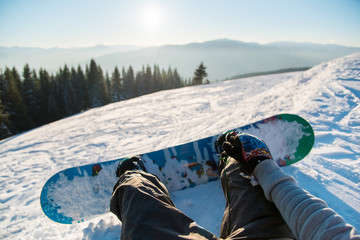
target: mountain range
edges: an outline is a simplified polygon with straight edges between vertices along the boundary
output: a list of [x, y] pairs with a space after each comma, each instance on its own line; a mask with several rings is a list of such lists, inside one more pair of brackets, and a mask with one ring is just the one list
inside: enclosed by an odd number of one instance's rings
[[52, 48], [0, 47], [0, 68], [9, 67], [16, 67], [20, 72], [27, 62], [31, 68], [37, 69], [44, 68], [50, 72], [57, 72], [59, 68], [66, 64], [71, 67], [84, 66], [93, 59], [106, 71], [111, 74], [116, 66], [126, 68], [130, 65], [136, 70], [141, 70], [142, 66], [158, 64], [161, 69], [166, 69], [170, 66], [177, 69], [182, 77], [191, 78], [198, 65], [202, 62], [207, 67], [208, 77], [210, 81], [224, 80], [236, 75], [257, 72], [271, 71], [280, 69], [291, 68], [311, 67], [324, 61], [343, 56], [355, 52], [360, 51], [360, 47], [350, 47], [332, 44], [297, 43], [293, 42], [278, 42], [267, 44], [262, 44], [226, 39], [219, 39], [210, 41], [180, 45], [166, 45], [154, 47], [122, 46], [108, 46], [100, 45], [92, 47], [74, 48]]

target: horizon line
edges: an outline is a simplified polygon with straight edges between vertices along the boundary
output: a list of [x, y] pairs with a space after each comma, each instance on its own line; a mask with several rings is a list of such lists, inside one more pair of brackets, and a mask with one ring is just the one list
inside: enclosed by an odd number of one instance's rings
[[0, 45], [0, 47], [7, 48], [23, 48], [42, 49], [46, 50], [57, 49], [78, 49], [85, 48], [108, 47], [126, 47], [131, 48], [131, 47], [140, 49], [157, 47], [170, 46], [183, 46], [193, 44], [199, 44], [224, 40], [228, 41], [232, 41], [236, 42], [249, 44], [268, 45], [279, 43], [307, 44], [322, 45], [327, 45], [340, 46], [352, 48], [360, 48], [360, 46], [352, 46], [343, 44], [335, 43], [323, 43], [307, 41], [301, 41], [281, 40], [269, 42], [264, 42], [246, 41], [228, 38], [224, 37], [225, 38], [218, 38], [210, 40], [196, 41], [189, 42], [185, 43], [173, 43], [157, 44], [151, 45], [131, 44], [125, 43], [121, 44], [109, 44], [101, 43], [92, 45], [80, 46], [62, 47], [54, 46], [50, 47], [30, 46], [8, 45]]

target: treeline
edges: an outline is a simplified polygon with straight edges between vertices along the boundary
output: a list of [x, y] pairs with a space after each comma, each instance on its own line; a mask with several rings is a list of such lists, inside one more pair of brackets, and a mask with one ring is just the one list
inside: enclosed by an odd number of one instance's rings
[[126, 70], [123, 66], [121, 70], [116, 67], [110, 75], [107, 72], [105, 75], [100, 66], [92, 59], [84, 71], [80, 66], [76, 68], [70, 68], [65, 64], [56, 74], [49, 74], [45, 69], [41, 69], [37, 72], [32, 70], [27, 63], [22, 72], [22, 78], [16, 68], [5, 68], [4, 71], [0, 69], [0, 140], [22, 132], [60, 119], [91, 108], [102, 106], [106, 104], [128, 99], [163, 90], [177, 88], [192, 84], [190, 80], [186, 83], [176, 70], [170, 67], [166, 70], [160, 70], [159, 66], [144, 66], [141, 71], [135, 72], [130, 65]]
[[236, 75], [230, 78], [230, 80], [238, 79], [242, 78], [246, 78], [250, 77], [266, 75], [275, 74], [287, 73], [289, 72], [304, 71], [308, 70], [312, 67], [300, 67], [296, 68], [288, 68], [271, 71], [259, 72], [250, 73], [238, 75]]

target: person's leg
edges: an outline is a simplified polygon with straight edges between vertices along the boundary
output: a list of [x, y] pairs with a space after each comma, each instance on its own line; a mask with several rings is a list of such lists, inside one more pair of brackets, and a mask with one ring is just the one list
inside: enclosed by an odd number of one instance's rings
[[240, 238], [260, 238], [264, 239], [269, 238], [294, 238], [294, 236], [281, 216], [275, 205], [267, 200], [264, 195], [262, 188], [259, 186], [252, 186], [249, 179], [247, 179], [240, 175], [241, 172], [239, 163], [229, 156], [228, 162], [221, 174], [221, 181], [226, 201], [226, 207], [223, 218], [220, 237], [229, 239]]
[[126, 171], [120, 178], [114, 189], [110, 206], [110, 210], [119, 218], [122, 223], [121, 239], [211, 239], [217, 239], [214, 235], [196, 224], [193, 220], [177, 209], [172, 201], [166, 188], [154, 175], [137, 170]]

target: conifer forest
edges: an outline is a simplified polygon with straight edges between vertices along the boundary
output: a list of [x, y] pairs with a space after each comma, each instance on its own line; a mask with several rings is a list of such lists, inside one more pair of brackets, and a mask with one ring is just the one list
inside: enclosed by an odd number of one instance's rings
[[120, 69], [117, 66], [112, 73], [104, 73], [100, 66], [93, 59], [83, 70], [81, 66], [69, 68], [67, 65], [59, 68], [58, 72], [50, 74], [47, 70], [43, 69], [36, 71], [30, 68], [27, 63], [20, 73], [15, 67], [11, 68], [0, 69], [0, 140], [8, 137], [89, 109], [163, 90], [183, 87], [189, 85], [198, 84], [189, 79], [186, 81], [180, 76], [176, 68], [160, 69], [158, 65], [150, 66], [143, 66], [142, 70], [135, 72], [131, 66]]

